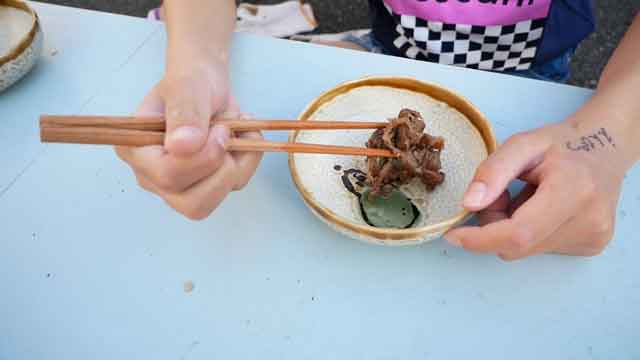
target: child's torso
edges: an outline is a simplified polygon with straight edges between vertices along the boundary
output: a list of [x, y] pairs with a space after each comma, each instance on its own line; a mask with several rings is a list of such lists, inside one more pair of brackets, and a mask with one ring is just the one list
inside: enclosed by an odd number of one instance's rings
[[575, 46], [594, 29], [590, 0], [576, 1], [544, 0], [369, 0], [373, 17], [373, 30], [376, 37], [389, 50], [395, 54], [421, 60], [488, 70], [507, 71], [528, 69], [536, 63], [546, 61]]

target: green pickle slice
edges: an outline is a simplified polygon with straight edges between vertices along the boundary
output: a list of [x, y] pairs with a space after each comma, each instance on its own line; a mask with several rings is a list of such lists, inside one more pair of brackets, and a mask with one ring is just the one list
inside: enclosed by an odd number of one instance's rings
[[360, 197], [360, 205], [365, 221], [372, 226], [382, 228], [400, 228], [398, 229], [409, 228], [415, 222], [419, 214], [417, 208], [405, 194], [398, 190], [395, 190], [386, 198], [374, 196], [370, 196], [370, 190], [366, 189]]

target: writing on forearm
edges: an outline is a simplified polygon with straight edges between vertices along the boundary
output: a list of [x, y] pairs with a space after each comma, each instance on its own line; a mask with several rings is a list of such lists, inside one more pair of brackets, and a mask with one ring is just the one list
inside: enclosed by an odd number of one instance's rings
[[610, 136], [604, 128], [600, 128], [597, 132], [581, 137], [577, 140], [573, 141], [566, 141], [566, 148], [572, 151], [585, 151], [587, 152], [596, 151], [610, 146], [611, 147], [615, 148], [616, 146], [614, 139]]

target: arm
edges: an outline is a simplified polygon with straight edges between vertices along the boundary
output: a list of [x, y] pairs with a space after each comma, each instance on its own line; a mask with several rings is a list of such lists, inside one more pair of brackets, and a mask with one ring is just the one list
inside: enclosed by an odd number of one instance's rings
[[634, 21], [606, 66], [601, 77], [595, 96], [569, 120], [579, 131], [589, 132], [601, 127], [605, 127], [616, 141], [617, 147], [616, 161], [622, 162], [624, 170], [630, 168], [640, 157], [640, 103], [637, 98], [640, 93], [640, 42], [640, 15], [637, 15]]
[[[516, 135], [509, 139], [479, 167], [462, 203], [470, 211], [478, 211], [479, 227], [466, 226], [451, 231], [445, 236], [451, 243], [476, 252], [495, 253], [507, 261], [541, 253], [550, 252], [572, 255], [589, 256], [600, 254], [613, 237], [618, 201], [624, 175], [640, 157], [640, 102], [637, 97], [640, 91], [640, 16], [638, 16], [606, 67], [595, 95], [582, 107], [565, 121]], [[514, 198], [505, 190], [514, 179], [521, 179], [527, 183], [523, 191]]]
[[[226, 112], [231, 116], [240, 116], [228, 84], [229, 48], [235, 21], [235, 2], [231, 0], [165, 0], [163, 9], [167, 23], [168, 38], [165, 75], [143, 100], [136, 114], [140, 116], [164, 115], [168, 124], [164, 146], [152, 146], [140, 148], [117, 147], [116, 152], [119, 157], [130, 165], [141, 187], [156, 194], [177, 211], [192, 219], [202, 219], [208, 216], [230, 192], [242, 188], [249, 180], [257, 168], [261, 155], [257, 153], [228, 154], [224, 149], [225, 142], [230, 135], [228, 129], [219, 126], [209, 127], [209, 119], [215, 114]], [[256, 133], [242, 133], [243, 137], [261, 137]]]
[[191, 0], [187, 1], [181, 0], [166, 0], [163, 5], [167, 23], [168, 39], [167, 63], [169, 67], [193, 56], [222, 64], [226, 66], [228, 61], [228, 51], [232, 34], [235, 24], [235, 2], [231, 0]]
[[[205, 142], [209, 116], [219, 110], [224, 110], [228, 95], [228, 51], [235, 22], [235, 2], [231, 0], [166, 0], [163, 5], [167, 25], [168, 39], [165, 80], [167, 84], [165, 103], [169, 134], [165, 144], [170, 152], [190, 154], [200, 149]], [[199, 96], [190, 93], [189, 88], [196, 84], [196, 78], [206, 76], [217, 89], [208, 89], [209, 95], [215, 101], [188, 101], [185, 96]], [[194, 126], [188, 131], [178, 132], [174, 143], [171, 135], [180, 126]], [[181, 142], [180, 134], [189, 136]]]

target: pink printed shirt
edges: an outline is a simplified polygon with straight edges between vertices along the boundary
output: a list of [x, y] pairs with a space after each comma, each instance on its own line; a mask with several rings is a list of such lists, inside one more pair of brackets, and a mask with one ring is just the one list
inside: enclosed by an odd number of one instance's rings
[[[385, 17], [374, 23], [374, 33], [385, 45], [401, 55], [410, 58], [486, 70], [507, 71], [527, 70], [531, 67], [535, 60], [542, 40], [552, 4], [552, 0], [370, 0], [371, 6], [377, 7], [378, 17]], [[379, 27], [383, 22], [389, 28], [382, 31]]]

